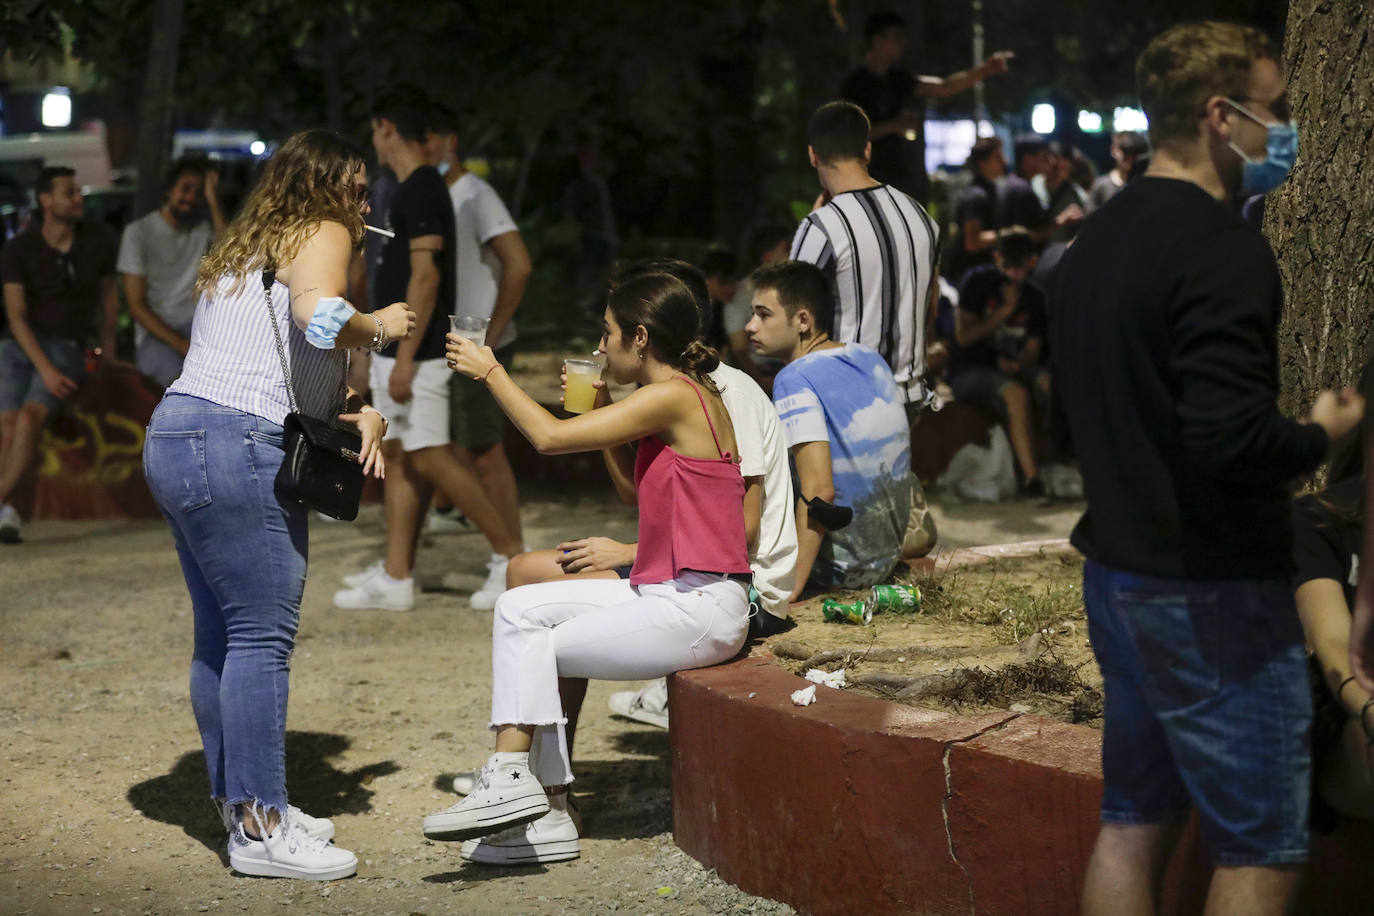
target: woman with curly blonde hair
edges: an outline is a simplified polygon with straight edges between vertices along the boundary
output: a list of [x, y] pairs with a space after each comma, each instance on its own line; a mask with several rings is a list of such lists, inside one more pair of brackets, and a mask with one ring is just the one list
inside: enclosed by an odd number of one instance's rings
[[301, 505], [279, 501], [273, 483], [283, 459], [283, 420], [292, 408], [287, 385], [293, 386], [297, 412], [358, 427], [362, 442], [360, 460], [365, 473], [384, 476], [380, 444], [387, 421], [345, 385], [348, 350], [408, 336], [415, 316], [402, 302], [369, 314], [357, 313], [345, 300], [348, 264], [363, 235], [367, 206], [364, 161], [356, 147], [329, 131], [298, 133], [269, 161], [258, 184], [200, 267], [197, 308], [183, 373], [169, 388], [149, 423], [144, 452], [145, 474], [154, 497], [170, 524], [193, 606], [194, 642], [190, 688], [212, 790], [229, 830], [229, 864], [243, 874], [328, 880], [355, 872], [356, 856], [331, 844], [333, 823], [305, 814], [287, 802], [284, 751], [289, 668], [306, 574], [308, 513]]

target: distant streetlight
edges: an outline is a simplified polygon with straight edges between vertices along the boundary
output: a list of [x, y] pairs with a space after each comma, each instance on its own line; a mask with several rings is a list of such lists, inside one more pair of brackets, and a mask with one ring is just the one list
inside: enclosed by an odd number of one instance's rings
[[1103, 119], [1100, 113], [1083, 110], [1078, 111], [1077, 121], [1079, 130], [1085, 133], [1100, 133], [1103, 129]]
[[250, 143], [249, 148], [250, 153], [254, 156], [260, 156], [264, 154], [266, 150], [266, 144], [260, 140], [255, 140]]
[[1124, 132], [1129, 131], [1144, 132], [1148, 130], [1148, 119], [1142, 110], [1130, 107], [1119, 107], [1114, 109], [1113, 118], [1113, 130], [1117, 132]]
[[71, 126], [72, 106], [70, 95], [65, 87], [58, 87], [44, 95], [41, 104], [41, 123], [46, 128], [65, 128]]
[[1054, 133], [1057, 124], [1054, 106], [1048, 103], [1039, 103], [1033, 106], [1031, 117], [1032, 130], [1037, 133], [1046, 135]]

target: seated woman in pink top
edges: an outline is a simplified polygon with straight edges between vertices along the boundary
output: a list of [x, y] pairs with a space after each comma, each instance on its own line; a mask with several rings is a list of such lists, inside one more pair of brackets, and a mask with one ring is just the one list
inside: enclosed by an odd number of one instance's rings
[[[424, 834], [433, 839], [464, 840], [463, 858], [486, 863], [516, 865], [572, 859], [579, 854], [578, 833], [567, 813], [565, 788], [572, 779], [564, 736], [558, 677], [643, 680], [726, 661], [739, 651], [747, 635], [748, 540], [758, 526], [758, 505], [746, 511], [731, 419], [708, 373], [719, 364], [716, 353], [695, 339], [699, 315], [692, 294], [678, 279], [664, 274], [647, 274], [620, 285], [609, 297], [600, 347], [616, 382], [640, 386], [624, 400], [611, 404], [604, 388], [598, 388], [597, 409], [569, 419], [557, 419], [517, 387], [487, 348], [450, 334], [447, 352], [450, 368], [484, 383], [516, 426], [543, 455], [608, 449], [618, 491], [637, 499], [639, 510], [638, 552], [629, 580], [565, 581], [524, 586], [505, 592], [497, 601], [494, 620], [492, 728], [497, 731], [496, 748], [471, 794], [447, 810], [424, 819]], [[637, 455], [625, 446], [638, 441]]]

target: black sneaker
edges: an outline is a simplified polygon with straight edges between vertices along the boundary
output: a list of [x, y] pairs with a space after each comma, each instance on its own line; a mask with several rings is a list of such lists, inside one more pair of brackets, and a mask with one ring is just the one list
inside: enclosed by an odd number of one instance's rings
[[1019, 489], [1019, 496], [1023, 499], [1043, 499], [1046, 495], [1044, 484], [1039, 477], [1028, 479]]

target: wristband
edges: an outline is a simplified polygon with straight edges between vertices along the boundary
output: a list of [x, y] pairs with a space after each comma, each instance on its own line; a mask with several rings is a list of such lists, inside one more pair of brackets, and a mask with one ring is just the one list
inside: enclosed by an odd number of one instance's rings
[[376, 325], [376, 329], [372, 340], [369, 345], [369, 349], [374, 352], [378, 352], [385, 347], [388, 341], [384, 326], [380, 318], [375, 313], [370, 315]]
[[498, 362], [491, 367], [481, 376], [475, 379], [484, 383], [486, 382], [490, 374], [495, 370], [502, 367], [500, 363]]

